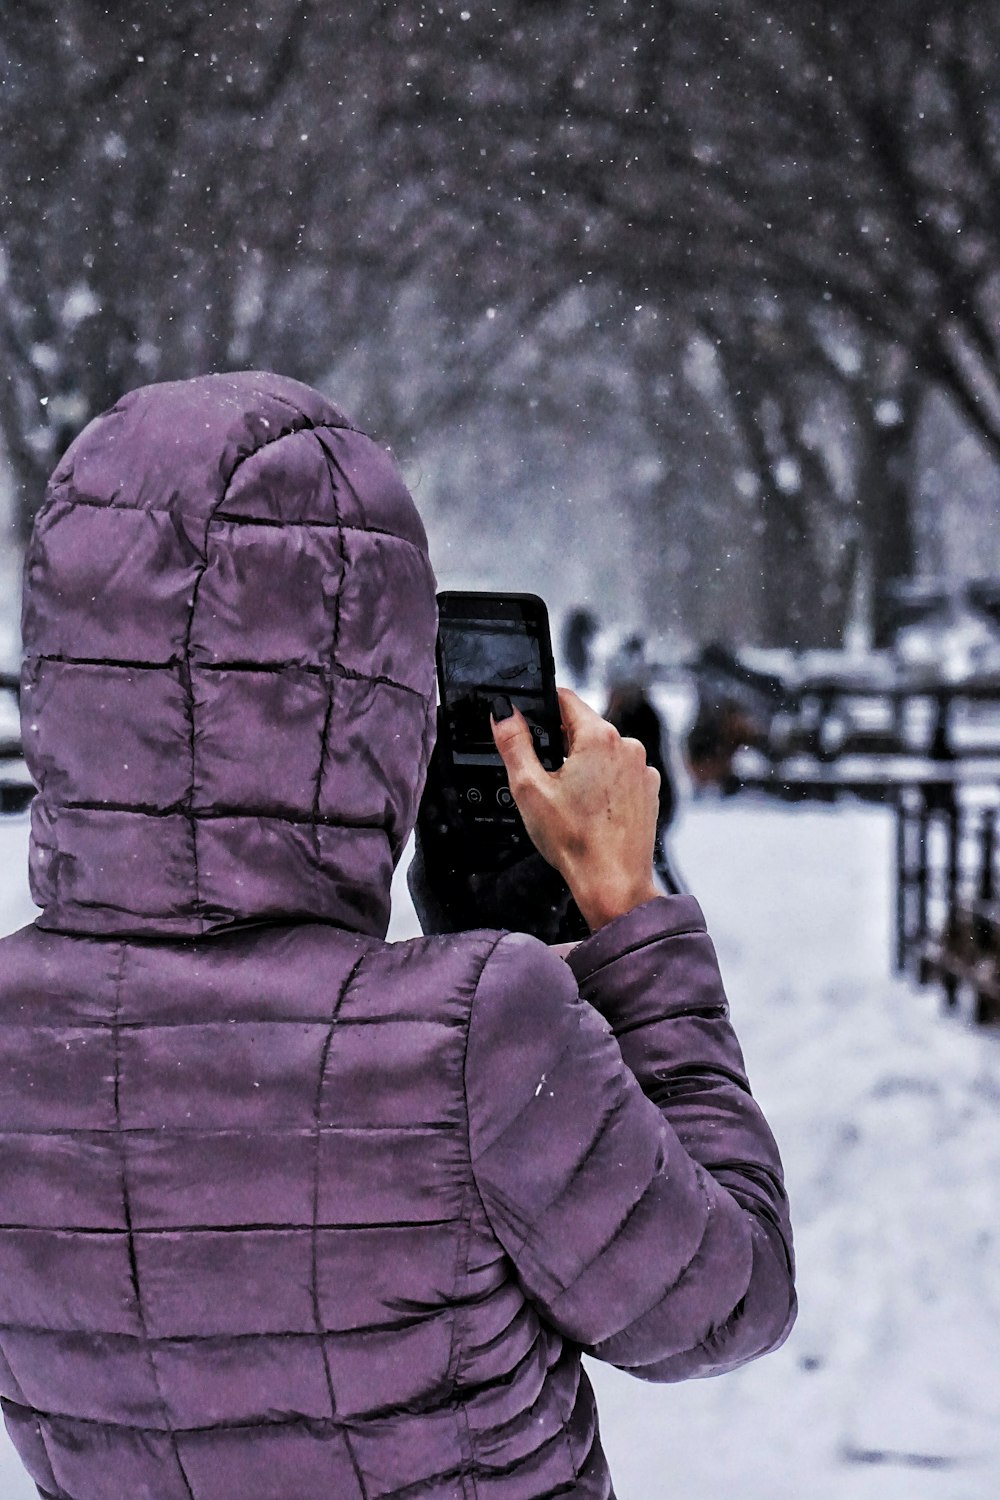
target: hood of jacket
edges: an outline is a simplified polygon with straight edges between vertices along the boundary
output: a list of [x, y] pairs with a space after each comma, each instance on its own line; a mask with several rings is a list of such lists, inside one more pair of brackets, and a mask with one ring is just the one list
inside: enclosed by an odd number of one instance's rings
[[294, 380], [246, 371], [150, 386], [132, 392], [77, 437], [53, 475], [26, 557], [23, 618], [22, 726], [26, 760], [39, 791], [33, 802], [29, 878], [43, 928], [101, 935], [198, 936], [252, 921], [321, 920], [381, 937], [386, 930], [392, 869], [413, 824], [433, 737], [435, 597], [425, 531], [391, 458], [320, 394]]

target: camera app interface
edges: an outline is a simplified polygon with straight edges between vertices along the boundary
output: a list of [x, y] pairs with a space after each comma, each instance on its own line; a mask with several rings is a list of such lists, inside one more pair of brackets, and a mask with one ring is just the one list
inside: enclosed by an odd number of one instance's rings
[[523, 622], [493, 620], [485, 621], [465, 620], [459, 625], [442, 622], [440, 635], [443, 667], [443, 693], [451, 727], [452, 751], [455, 764], [499, 766], [503, 765], [493, 743], [490, 719], [492, 700], [498, 693], [506, 694], [531, 724], [538, 753], [545, 768], [552, 769], [551, 740], [543, 721], [541, 654], [538, 639]]

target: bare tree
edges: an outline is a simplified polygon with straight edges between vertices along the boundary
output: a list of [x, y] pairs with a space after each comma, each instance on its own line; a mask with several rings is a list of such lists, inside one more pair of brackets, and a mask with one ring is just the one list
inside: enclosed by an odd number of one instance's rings
[[[412, 29], [405, 87], [386, 97], [387, 123], [434, 183], [429, 196], [450, 201], [456, 221], [442, 250], [486, 297], [521, 277], [618, 286], [637, 307], [655, 300], [673, 320], [697, 319], [711, 328], [733, 378], [733, 413], [742, 413], [745, 452], [757, 471], [763, 516], [790, 590], [797, 570], [806, 596], [816, 560], [806, 518], [822, 511], [774, 482], [775, 455], [782, 447], [812, 494], [836, 502], [816, 454], [792, 438], [802, 424], [790, 407], [817, 369], [814, 319], [832, 309], [850, 318], [860, 353], [853, 377], [840, 373], [869, 456], [856, 478], [864, 500], [853, 547], [865, 550], [881, 594], [913, 564], [905, 469], [916, 416], [929, 386], [945, 390], [980, 437], [1000, 456], [1000, 384], [997, 309], [1000, 244], [989, 208], [1000, 164], [998, 79], [988, 65], [1000, 42], [1000, 19], [982, 0], [896, 0], [877, 8], [850, 0], [783, 0], [766, 8], [743, 0], [709, 6], [699, 0], [632, 8], [601, 0], [585, 8], [557, 2], [470, 13], [463, 27], [444, 9]], [[782, 344], [774, 348], [756, 310], [778, 295], [784, 304]], [[791, 618], [774, 626], [790, 640], [803, 631], [800, 610]]]
[[378, 215], [364, 177], [365, 75], [304, 44], [315, 7], [303, 0], [264, 5], [222, 0], [208, 13], [193, 0], [167, 7], [135, 3], [96, 8], [79, 0], [24, 0], [7, 8], [0, 46], [0, 191], [5, 209], [0, 236], [0, 371], [4, 441], [22, 497], [22, 523], [27, 526], [56, 455], [87, 419], [136, 383], [271, 359], [304, 378], [316, 378], [372, 315], [370, 227]]
[[[638, 7], [615, 0], [513, 0], [500, 10], [398, 1], [331, 11], [304, 0], [218, 0], [210, 16], [192, 0], [165, 9], [137, 1], [96, 9], [82, 0], [24, 0], [5, 8], [0, 44], [0, 368], [3, 433], [29, 516], [56, 453], [85, 420], [133, 383], [237, 364], [274, 364], [314, 382], [336, 375], [362, 417], [405, 450], [454, 429], [472, 408], [517, 408], [527, 383], [559, 370], [541, 398], [554, 423], [575, 409], [560, 311], [571, 297], [583, 312], [572, 338], [580, 369], [607, 366], [606, 390], [635, 405], [665, 473], [673, 445], [691, 442], [669, 372], [707, 335], [725, 391], [703, 423], [713, 483], [701, 506], [756, 511], [754, 532], [785, 592], [766, 601], [761, 628], [770, 639], [830, 641], [840, 632], [858, 568], [872, 572], [881, 594], [913, 565], [907, 459], [926, 390], [943, 389], [982, 439], [1000, 456], [1000, 377], [997, 370], [1000, 233], [989, 210], [1000, 173], [999, 84], [989, 63], [1000, 41], [1000, 21], [985, 0], [889, 0], [877, 9], [854, 0], [662, 0]], [[661, 507], [663, 535], [675, 532], [675, 490], [651, 483], [642, 501]]]

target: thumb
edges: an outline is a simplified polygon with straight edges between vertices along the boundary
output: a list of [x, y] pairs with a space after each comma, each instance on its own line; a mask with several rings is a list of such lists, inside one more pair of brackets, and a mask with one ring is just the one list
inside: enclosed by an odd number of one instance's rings
[[[494, 713], [490, 715], [494, 741], [504, 763], [512, 789], [515, 782], [523, 783], [534, 781], [544, 773], [535, 751], [531, 730], [524, 716], [505, 699], [494, 699]], [[495, 716], [496, 709], [500, 707], [501, 711], [509, 705], [512, 711], [509, 716], [499, 720]]]

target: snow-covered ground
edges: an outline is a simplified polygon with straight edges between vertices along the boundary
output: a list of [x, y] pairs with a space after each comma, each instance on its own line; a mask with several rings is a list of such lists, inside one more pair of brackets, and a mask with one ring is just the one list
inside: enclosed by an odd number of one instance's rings
[[[645, 1386], [615, 1371], [592, 1365], [619, 1500], [983, 1500], [1000, 1495], [1000, 1039], [940, 1013], [935, 998], [889, 978], [891, 823], [879, 809], [847, 808], [806, 812], [744, 802], [698, 805], [686, 811], [676, 839], [677, 859], [706, 910], [717, 944], [752, 1082], [770, 1117], [786, 1161], [799, 1256], [800, 1319], [784, 1350], [730, 1377], [675, 1387]], [[0, 819], [0, 931], [33, 917], [23, 878], [27, 818]], [[0, 1448], [0, 1500], [34, 1500], [33, 1490], [5, 1445]], [[402, 887], [391, 933], [402, 938], [417, 929]]]

